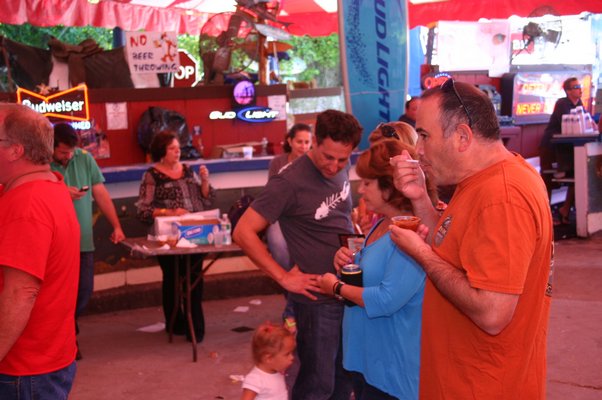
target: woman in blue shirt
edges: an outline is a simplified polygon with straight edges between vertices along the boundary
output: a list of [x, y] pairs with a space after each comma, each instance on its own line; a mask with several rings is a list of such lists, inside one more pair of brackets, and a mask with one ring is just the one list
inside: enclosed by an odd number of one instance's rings
[[[337, 270], [354, 260], [363, 270], [363, 288], [343, 284], [332, 274], [326, 274], [319, 278], [322, 290], [327, 293], [337, 294], [360, 305], [345, 307], [343, 326], [343, 366], [352, 376], [356, 400], [399, 399], [418, 399], [421, 317], [425, 278], [425, 273], [415, 261], [400, 250], [390, 239], [389, 232], [392, 217], [399, 215], [413, 215], [410, 201], [396, 190], [393, 183], [393, 169], [388, 160], [406, 150], [415, 158], [414, 148], [397, 140], [386, 140], [376, 144], [361, 154], [357, 162], [356, 171], [361, 180], [358, 191], [366, 202], [367, 209], [384, 216], [370, 231], [360, 252], [354, 255], [346, 248], [342, 248], [337, 252], [334, 262]], [[431, 184], [430, 196], [436, 204], [436, 191]]]

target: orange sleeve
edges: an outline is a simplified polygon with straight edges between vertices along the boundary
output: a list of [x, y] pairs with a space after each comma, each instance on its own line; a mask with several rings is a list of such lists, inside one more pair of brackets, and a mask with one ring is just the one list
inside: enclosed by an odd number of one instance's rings
[[537, 238], [536, 224], [531, 213], [519, 205], [510, 203], [501, 203], [485, 208], [470, 225], [466, 231], [463, 238], [460, 251], [461, 264], [465, 269], [471, 286], [482, 289], [511, 294], [521, 294], [523, 290], [526, 276], [534, 251]]

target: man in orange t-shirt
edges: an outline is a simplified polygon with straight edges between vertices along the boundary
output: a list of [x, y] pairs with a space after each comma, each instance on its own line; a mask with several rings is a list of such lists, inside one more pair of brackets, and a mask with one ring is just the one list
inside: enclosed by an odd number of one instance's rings
[[[417, 121], [419, 165], [408, 162], [409, 154], [398, 155], [391, 161], [396, 167], [395, 184], [412, 202], [416, 214], [423, 222], [417, 233], [392, 226], [392, 238], [398, 246], [412, 256], [421, 264], [428, 276], [423, 308], [420, 392], [420, 399], [545, 399], [546, 346], [551, 290], [551, 267], [553, 247], [553, 227], [545, 186], [538, 174], [523, 158], [510, 152], [503, 146], [494, 108], [486, 95], [471, 85], [449, 81], [424, 93]], [[439, 216], [428, 198], [421, 169], [428, 171], [440, 185], [458, 185], [447, 209]]]

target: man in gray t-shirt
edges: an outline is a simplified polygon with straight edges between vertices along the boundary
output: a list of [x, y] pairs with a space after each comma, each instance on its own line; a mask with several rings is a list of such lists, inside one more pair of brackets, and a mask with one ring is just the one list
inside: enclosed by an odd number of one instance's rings
[[[291, 394], [293, 399], [348, 399], [350, 390], [342, 371], [339, 349], [343, 305], [329, 296], [323, 295], [316, 281], [317, 275], [334, 271], [333, 258], [340, 245], [338, 235], [353, 232], [350, 215], [352, 205], [349, 178], [349, 159], [352, 151], [360, 141], [362, 127], [352, 115], [334, 110], [327, 110], [318, 115], [316, 125], [316, 146], [280, 174], [271, 178], [264, 190], [241, 217], [234, 232], [234, 239], [257, 266], [292, 294], [297, 325], [297, 350], [301, 367]], [[294, 266], [290, 271], [286, 271], [275, 262], [258, 234], [276, 220], [280, 222], [281, 229], [286, 240]]]

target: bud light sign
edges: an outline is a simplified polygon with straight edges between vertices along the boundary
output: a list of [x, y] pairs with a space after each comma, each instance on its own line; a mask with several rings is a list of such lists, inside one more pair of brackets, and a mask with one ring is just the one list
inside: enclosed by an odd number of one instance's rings
[[244, 121], [257, 123], [258, 122], [269, 122], [274, 120], [278, 116], [278, 111], [273, 110], [267, 107], [254, 106], [250, 107], [246, 107], [238, 110], [237, 114], [237, 118]]

